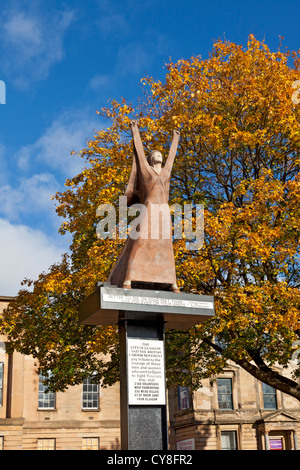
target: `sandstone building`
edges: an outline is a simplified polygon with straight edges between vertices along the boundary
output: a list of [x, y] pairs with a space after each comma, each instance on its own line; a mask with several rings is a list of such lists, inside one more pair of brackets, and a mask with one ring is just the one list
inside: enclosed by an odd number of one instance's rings
[[[0, 450], [89, 450], [120, 449], [120, 428], [119, 385], [104, 388], [86, 381], [81, 385], [73, 386], [63, 393], [46, 393], [41, 380], [35, 371], [36, 367], [34, 359], [16, 352], [11, 355], [6, 352], [5, 337], [0, 336]], [[300, 430], [300, 405], [298, 401], [259, 382], [237, 366], [233, 365], [225, 370], [222, 375], [203, 381], [203, 386], [192, 395], [186, 387], [180, 387], [170, 390], [168, 397], [169, 405], [169, 434], [170, 449], [220, 450], [225, 449], [258, 450], [298, 449], [298, 434]], [[8, 304], [11, 298], [1, 296], [0, 301], [0, 313]]]
[[203, 380], [203, 387], [198, 390], [191, 396], [188, 389], [180, 386], [177, 390], [172, 390], [170, 400], [170, 444], [174, 449], [239, 450], [298, 450], [298, 436], [300, 429], [300, 405], [298, 401], [258, 381], [239, 367], [231, 365], [220, 376], [209, 379]]

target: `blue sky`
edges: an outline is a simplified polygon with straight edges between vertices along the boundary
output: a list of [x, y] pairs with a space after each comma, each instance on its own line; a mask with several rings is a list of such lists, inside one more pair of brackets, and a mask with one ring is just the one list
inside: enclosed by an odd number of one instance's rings
[[299, 1], [197, 0], [83, 0], [66, 1], [48, 0], [11, 0], [7, 2], [2, 1], [0, 12], [0, 79], [6, 83], [6, 104], [0, 104], [0, 295], [15, 295], [20, 288], [20, 282], [25, 277], [36, 279], [39, 273], [60, 259], [60, 254], [67, 250], [68, 239], [56, 234], [61, 221], [56, 215], [50, 197], [63, 188], [64, 180], [79, 172], [83, 164], [82, 159], [70, 156], [72, 150], [79, 151], [98, 129], [106, 125], [96, 113], [111, 98], [119, 99], [123, 97], [134, 103], [141, 93], [140, 79], [148, 75], [163, 80], [166, 72], [164, 64], [197, 55], [207, 58], [214, 42], [220, 38], [246, 45], [249, 34], [254, 34], [257, 39], [262, 40], [273, 50], [277, 50], [280, 36], [284, 37], [283, 46], [297, 51], [300, 47]]

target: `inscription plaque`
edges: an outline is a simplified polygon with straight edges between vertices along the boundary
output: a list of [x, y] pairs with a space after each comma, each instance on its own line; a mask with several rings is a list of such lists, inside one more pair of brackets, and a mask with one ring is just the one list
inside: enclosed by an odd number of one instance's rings
[[160, 340], [149, 340], [129, 339], [128, 337], [127, 344], [128, 366], [128, 405], [165, 405], [166, 401], [165, 394], [165, 373], [164, 350], [164, 342]]
[[143, 305], [156, 305], [160, 306], [181, 307], [188, 308], [209, 309], [213, 310], [214, 306], [213, 302], [209, 302], [188, 300], [167, 298], [152, 297], [142, 296], [135, 296], [115, 294], [105, 293], [103, 295], [103, 301], [108, 302], [123, 303]]

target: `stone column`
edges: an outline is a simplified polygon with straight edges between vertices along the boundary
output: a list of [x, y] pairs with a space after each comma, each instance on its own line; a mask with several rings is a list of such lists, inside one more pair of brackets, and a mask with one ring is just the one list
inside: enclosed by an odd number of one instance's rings
[[293, 436], [294, 450], [299, 450], [298, 440], [298, 436], [296, 431], [294, 429], [293, 431]]
[[[137, 396], [139, 391], [144, 392], [145, 398], [137, 405], [136, 399], [133, 404], [130, 395], [130, 385], [134, 385], [133, 380], [141, 384], [136, 377], [134, 378], [129, 375], [129, 350], [128, 346], [130, 341], [139, 344], [151, 345], [154, 341], [157, 346], [161, 342], [160, 347], [164, 347], [164, 326], [163, 322], [134, 321], [125, 319], [119, 323], [120, 335], [120, 388], [121, 410], [121, 444], [122, 450], [168, 450], [168, 428], [167, 423], [166, 392], [165, 383], [161, 383], [158, 388], [154, 382], [150, 382], [144, 386], [146, 390], [143, 391], [143, 385], [135, 386], [140, 390], [132, 390]], [[147, 354], [143, 353], [141, 359], [135, 362], [137, 372], [135, 376], [139, 375], [141, 376], [146, 375], [147, 369], [147, 364], [151, 359], [150, 355], [147, 359]], [[161, 402], [156, 405], [151, 401], [147, 404], [147, 396], [151, 394], [151, 390], [155, 387], [163, 396], [163, 403]], [[149, 370], [151, 373], [151, 363], [149, 363]], [[127, 316], [125, 311], [123, 316]]]
[[265, 450], [270, 450], [270, 445], [268, 432], [266, 429], [264, 433], [265, 445]]

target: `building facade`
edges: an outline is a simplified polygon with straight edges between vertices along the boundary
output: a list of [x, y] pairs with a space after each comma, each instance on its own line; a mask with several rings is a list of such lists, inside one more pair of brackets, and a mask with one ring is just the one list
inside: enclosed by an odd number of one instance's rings
[[[0, 449], [7, 450], [77, 450], [120, 449], [120, 421], [119, 398], [119, 385], [104, 388], [86, 381], [81, 385], [73, 386], [63, 393], [46, 393], [41, 378], [36, 374], [36, 364], [33, 358], [19, 353], [7, 354], [6, 350], [5, 337], [0, 336]], [[0, 315], [11, 299], [7, 297], [0, 297]]]
[[[5, 337], [0, 336], [0, 449], [7, 450], [120, 450], [120, 400], [118, 384], [108, 388], [103, 388], [86, 380], [83, 384], [70, 387], [66, 392], [46, 393], [42, 380], [36, 373], [36, 364], [34, 359], [16, 352], [7, 354]], [[219, 376], [204, 380], [201, 388], [192, 394], [185, 386], [171, 389], [168, 394], [169, 422], [169, 446], [171, 450], [236, 450], [298, 450], [298, 435], [300, 431], [300, 405], [298, 401], [261, 383], [233, 363]], [[0, 313], [10, 303], [11, 298], [1, 296], [0, 301]]]
[[192, 394], [186, 387], [179, 387], [171, 391], [170, 404], [170, 427], [171, 431], [170, 442], [173, 449], [217, 450], [299, 450], [298, 437], [300, 430], [300, 404], [297, 400], [257, 380], [239, 367], [233, 364], [223, 371], [222, 375], [203, 380], [201, 388]]

